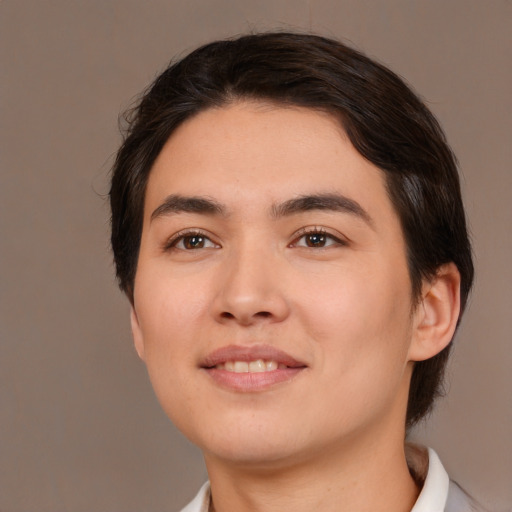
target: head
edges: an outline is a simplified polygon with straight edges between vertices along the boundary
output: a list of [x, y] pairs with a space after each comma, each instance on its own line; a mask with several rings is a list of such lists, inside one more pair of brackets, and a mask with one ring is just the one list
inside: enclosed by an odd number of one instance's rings
[[[419, 303], [424, 283], [431, 281], [445, 264], [454, 263], [460, 274], [460, 312], [464, 310], [473, 279], [473, 267], [455, 159], [436, 120], [424, 104], [399, 77], [383, 66], [339, 42], [313, 35], [282, 33], [271, 33], [246, 36], [203, 46], [180, 61], [174, 63], [157, 78], [128, 117], [127, 133], [114, 165], [110, 195], [112, 211], [112, 244], [120, 287], [132, 302], [141, 239], [146, 191], [152, 169], [166, 142], [183, 123], [212, 108], [226, 107], [240, 101], [261, 101], [275, 106], [302, 107], [326, 114], [337, 122], [357, 152], [384, 173], [387, 193], [400, 222], [403, 235], [413, 304]], [[449, 344], [435, 356], [415, 364], [410, 385], [406, 424], [410, 427], [427, 414], [441, 389], [443, 373], [450, 351]]]

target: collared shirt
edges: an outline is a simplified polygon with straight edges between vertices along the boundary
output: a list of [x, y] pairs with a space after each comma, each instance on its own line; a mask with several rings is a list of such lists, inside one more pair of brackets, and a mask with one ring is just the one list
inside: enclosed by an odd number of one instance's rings
[[[480, 510], [470, 497], [465, 494], [458, 485], [450, 480], [438, 456], [430, 447], [427, 451], [415, 446], [408, 454], [407, 460], [412, 471], [419, 480], [424, 482], [419, 496], [411, 512], [476, 512]], [[210, 489], [208, 481], [201, 488], [196, 497], [180, 512], [208, 512], [210, 501]]]

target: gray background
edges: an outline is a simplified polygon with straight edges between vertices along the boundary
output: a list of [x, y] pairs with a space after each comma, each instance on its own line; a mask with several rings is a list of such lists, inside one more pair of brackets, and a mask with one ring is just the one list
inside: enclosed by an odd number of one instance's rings
[[108, 242], [107, 174], [118, 143], [117, 115], [171, 58], [210, 40], [252, 30], [276, 28], [307, 29], [347, 39], [404, 76], [426, 98], [444, 126], [462, 167], [464, 192], [474, 240], [478, 277], [474, 294], [449, 371], [449, 395], [415, 436], [437, 449], [452, 476], [486, 504], [499, 511], [512, 505], [512, 355], [510, 328], [511, 293], [511, 182], [512, 3], [508, 0], [386, 0], [258, 0], [138, 0], [0, 0], [1, 113], [0, 240], [1, 275], [0, 368], [0, 511], [174, 511], [193, 495], [206, 476], [199, 452], [180, 436], [160, 410], [130, 339], [127, 302], [116, 289]]

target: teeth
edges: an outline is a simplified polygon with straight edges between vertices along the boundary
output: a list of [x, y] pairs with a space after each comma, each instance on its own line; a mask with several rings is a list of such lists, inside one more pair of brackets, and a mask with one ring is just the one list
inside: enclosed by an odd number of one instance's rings
[[286, 368], [286, 365], [273, 360], [266, 361], [262, 359], [258, 359], [250, 362], [240, 361], [228, 361], [223, 364], [218, 364], [215, 368], [236, 373], [254, 373], [271, 371]]
[[247, 362], [239, 361], [235, 361], [234, 364], [234, 372], [237, 373], [245, 373], [249, 372], [249, 365]]
[[252, 373], [255, 372], [264, 372], [266, 371], [266, 367], [265, 362], [261, 359], [258, 360], [249, 362], [249, 366], [248, 371]]
[[268, 371], [272, 371], [277, 369], [278, 367], [278, 363], [275, 361], [267, 361], [266, 364], [266, 370]]

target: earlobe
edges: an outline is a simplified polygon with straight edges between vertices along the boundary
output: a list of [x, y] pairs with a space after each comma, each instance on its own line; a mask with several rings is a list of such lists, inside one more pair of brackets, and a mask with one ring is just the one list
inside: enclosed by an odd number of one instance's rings
[[131, 327], [135, 348], [141, 360], [145, 361], [144, 342], [142, 333], [137, 315], [133, 305], [131, 306], [130, 315]]
[[460, 308], [460, 275], [455, 263], [448, 263], [440, 267], [435, 277], [430, 281], [424, 283], [421, 300], [414, 314], [414, 328], [409, 354], [409, 361], [421, 361], [431, 358], [443, 350], [450, 342], [456, 329]]

